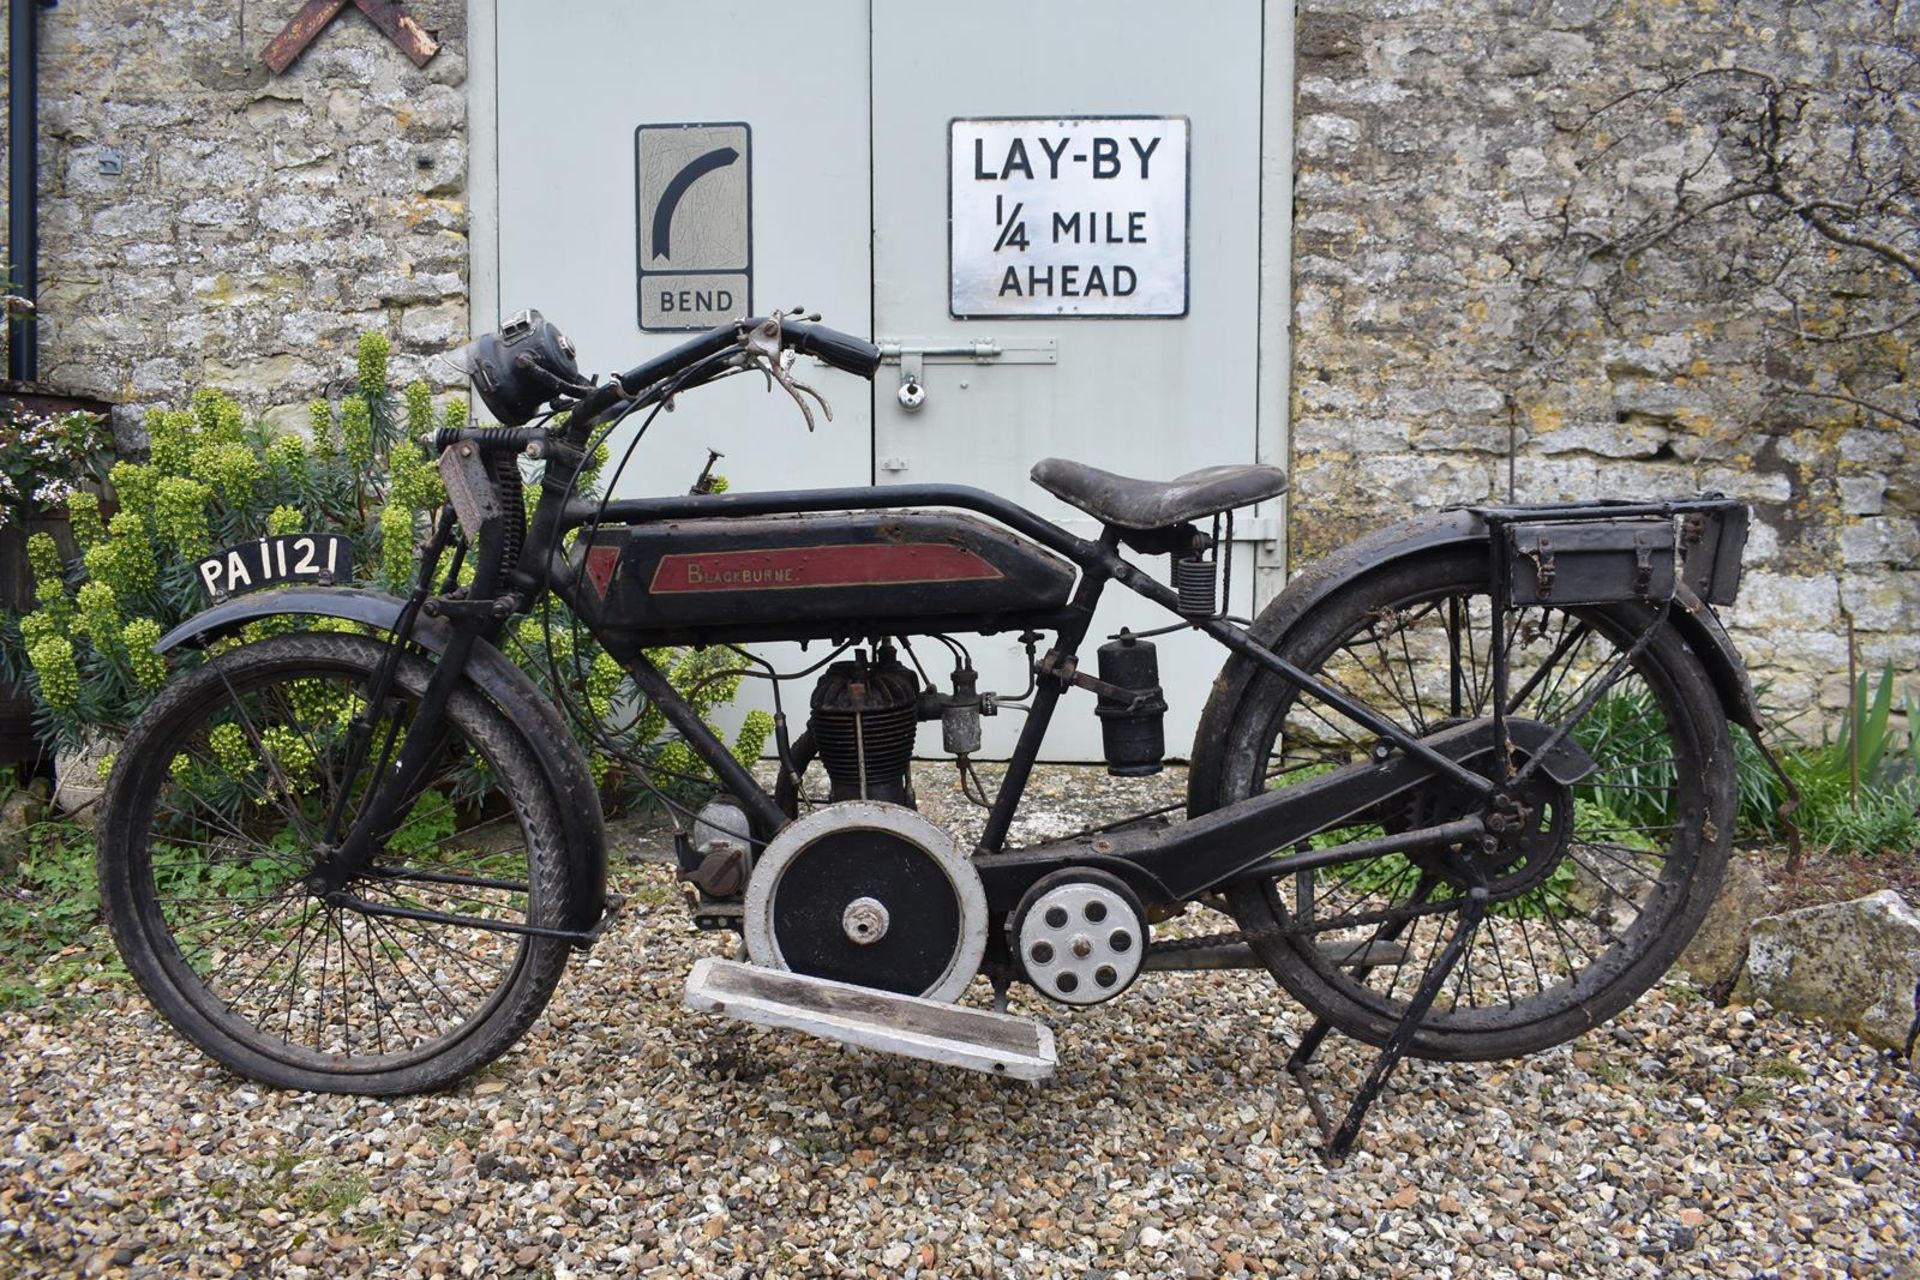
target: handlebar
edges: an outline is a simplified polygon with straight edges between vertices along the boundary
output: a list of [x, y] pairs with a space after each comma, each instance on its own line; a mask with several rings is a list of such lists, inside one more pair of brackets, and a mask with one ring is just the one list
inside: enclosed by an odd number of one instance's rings
[[637, 398], [647, 390], [736, 345], [756, 329], [777, 323], [782, 344], [800, 353], [814, 355], [833, 368], [871, 379], [881, 362], [880, 348], [864, 339], [813, 322], [757, 317], [717, 326], [613, 378], [573, 406], [569, 435], [578, 435], [591, 428], [600, 415], [622, 401]]

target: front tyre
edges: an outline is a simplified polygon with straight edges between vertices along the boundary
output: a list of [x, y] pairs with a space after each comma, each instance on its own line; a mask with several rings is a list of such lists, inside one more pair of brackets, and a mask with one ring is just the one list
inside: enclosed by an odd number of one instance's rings
[[420, 790], [368, 867], [342, 886], [314, 876], [333, 813], [346, 831], [365, 796], [370, 767], [350, 768], [355, 721], [372, 720], [372, 757], [404, 734], [432, 671], [420, 658], [405, 657], [381, 706], [369, 707], [369, 686], [387, 646], [357, 635], [304, 632], [263, 640], [219, 655], [169, 684], [135, 723], [117, 757], [96, 827], [101, 895], [113, 936], [134, 978], [176, 1030], [233, 1071], [277, 1087], [376, 1095], [446, 1087], [501, 1054], [524, 1033], [548, 1001], [566, 963], [565, 941], [487, 928], [501, 923], [556, 928], [569, 916], [560, 813], [519, 730], [471, 689], [455, 693], [445, 713], [442, 743]]
[[[1525, 828], [1499, 846], [1420, 851], [1241, 883], [1228, 898], [1248, 943], [1278, 982], [1307, 1008], [1358, 1040], [1384, 1045], [1458, 923], [1471, 884], [1489, 885], [1494, 905], [1429, 1012], [1410, 1052], [1433, 1059], [1478, 1060], [1524, 1055], [1570, 1039], [1625, 1009], [1667, 970], [1694, 933], [1720, 885], [1730, 845], [1735, 793], [1731, 739], [1709, 675], [1670, 622], [1659, 621], [1648, 644], [1610, 681], [1614, 666], [1657, 617], [1643, 606], [1510, 609], [1504, 618], [1510, 669], [1503, 700], [1509, 716], [1557, 728], [1590, 691], [1599, 699], [1571, 733], [1595, 767], [1570, 788], [1538, 774], [1524, 796]], [[1419, 737], [1489, 716], [1494, 696], [1486, 549], [1477, 545], [1423, 553], [1361, 575], [1317, 604], [1270, 641], [1280, 655]], [[1196, 814], [1374, 757], [1376, 738], [1263, 669], [1236, 658], [1204, 720], [1189, 802]], [[1320, 847], [1446, 822], [1478, 810], [1473, 793], [1437, 780], [1311, 840]], [[1466, 765], [1493, 777], [1492, 752]]]

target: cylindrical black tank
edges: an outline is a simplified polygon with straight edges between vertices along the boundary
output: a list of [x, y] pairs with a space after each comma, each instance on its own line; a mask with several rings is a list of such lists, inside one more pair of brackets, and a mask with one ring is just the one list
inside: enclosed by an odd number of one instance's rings
[[1123, 629], [1119, 636], [1097, 650], [1099, 679], [1132, 692], [1132, 698], [1102, 693], [1095, 712], [1101, 719], [1104, 751], [1110, 773], [1119, 776], [1147, 776], [1163, 769], [1165, 701], [1159, 685], [1156, 646]]

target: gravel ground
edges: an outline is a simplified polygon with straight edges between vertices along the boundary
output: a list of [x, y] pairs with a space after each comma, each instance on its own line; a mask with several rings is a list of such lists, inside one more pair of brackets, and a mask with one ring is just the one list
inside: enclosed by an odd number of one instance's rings
[[[542, 1023], [495, 1066], [447, 1094], [383, 1100], [268, 1092], [222, 1072], [173, 1035], [136, 993], [103, 977], [38, 1010], [0, 1017], [0, 1272], [11, 1275], [576, 1275], [1136, 1277], [1193, 1276], [1911, 1275], [1920, 1190], [1914, 1076], [1858, 1041], [1759, 1010], [1716, 1010], [1676, 983], [1582, 1041], [1519, 1062], [1465, 1066], [1407, 1063], [1345, 1167], [1323, 1167], [1304, 1106], [1280, 1066], [1307, 1019], [1261, 975], [1147, 975], [1115, 1004], [1077, 1013], [1015, 995], [1014, 1010], [1043, 1016], [1059, 1035], [1060, 1075], [1038, 1089], [741, 1026], [681, 1009], [680, 988], [690, 962], [726, 944], [691, 929], [665, 869], [633, 864], [619, 873], [636, 900], [601, 944], [573, 966]], [[1099, 772], [1050, 768], [1038, 781], [1023, 831], [1055, 835], [1107, 810], [1118, 787]], [[1350, 1091], [1369, 1056], [1336, 1039], [1324, 1053], [1327, 1085]], [[921, 779], [922, 805], [945, 814], [957, 803], [941, 771]], [[648, 834], [626, 830], [621, 848], [644, 851]], [[1146, 789], [1178, 794], [1172, 772]]]

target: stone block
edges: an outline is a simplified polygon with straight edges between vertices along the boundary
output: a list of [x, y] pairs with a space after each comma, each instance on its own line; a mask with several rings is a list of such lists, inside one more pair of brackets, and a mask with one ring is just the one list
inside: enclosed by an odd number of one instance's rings
[[308, 398], [323, 382], [322, 376], [312, 364], [294, 355], [278, 354], [251, 359], [208, 361], [201, 374], [201, 382], [229, 392], [238, 400], [250, 405], [285, 403], [297, 398]]
[[1618, 0], [1549, 0], [1546, 4], [1534, 10], [1542, 23], [1556, 29], [1582, 29], [1592, 26], [1610, 13], [1616, 6]]
[[1879, 515], [1884, 509], [1884, 502], [1887, 486], [1886, 477], [1878, 475], [1844, 476], [1838, 479], [1837, 484], [1840, 494], [1843, 513], [1851, 515]]
[[[448, 48], [443, 40], [441, 51], [427, 67], [424, 74], [434, 83], [457, 87], [466, 84], [469, 65], [459, 51]], [[463, 18], [460, 26], [464, 26]]]
[[346, 333], [338, 312], [327, 310], [299, 309], [287, 312], [278, 320], [277, 337], [282, 343], [295, 348], [316, 348], [339, 344]]
[[346, 297], [356, 308], [389, 304], [412, 305], [434, 302], [464, 294], [464, 280], [451, 273], [417, 273], [407, 266], [350, 277], [345, 284]]
[[413, 347], [437, 350], [452, 348], [467, 338], [467, 306], [461, 301], [432, 306], [410, 308], [403, 313], [400, 325], [401, 340]]
[[1700, 927], [1675, 965], [1707, 989], [1725, 989], [1734, 981], [1746, 959], [1753, 922], [1770, 913], [1776, 897], [1758, 866], [1750, 859], [1737, 855], [1730, 859], [1723, 884]]
[[264, 228], [272, 232], [314, 234], [328, 232], [339, 227], [349, 215], [350, 207], [347, 201], [339, 197], [306, 193], [285, 193], [271, 196], [262, 201], [259, 208], [259, 221]]
[[136, 395], [148, 397], [177, 397], [184, 391], [186, 383], [186, 364], [181, 360], [171, 356], [143, 358], [134, 364], [129, 382], [130, 389]]
[[1409, 423], [1398, 419], [1340, 416], [1328, 423], [1310, 417], [1301, 420], [1301, 425], [1336, 434], [1347, 451], [1359, 454], [1391, 452], [1403, 449], [1410, 435]]
[[1505, 456], [1510, 442], [1510, 431], [1504, 420], [1494, 421], [1466, 422], [1448, 418], [1417, 421], [1408, 436], [1408, 443], [1421, 452], [1478, 453]]
[[55, 780], [54, 805], [62, 813], [72, 816], [84, 813], [91, 819], [93, 807], [106, 790], [102, 771], [119, 745], [116, 740], [92, 739], [75, 748], [62, 750], [56, 753], [54, 767]]
[[1361, 137], [1361, 125], [1351, 117], [1327, 113], [1309, 115], [1300, 121], [1296, 130], [1296, 149], [1301, 155], [1324, 156], [1337, 152], [1351, 150]]
[[231, 192], [257, 190], [265, 181], [268, 173], [267, 154], [249, 134], [231, 137], [176, 138], [158, 153], [158, 168], [162, 189], [177, 193]]
[[1463, 503], [1484, 501], [1494, 495], [1492, 467], [1482, 460], [1434, 455], [1401, 455], [1373, 455], [1349, 476], [1349, 490], [1364, 494], [1369, 503], [1386, 512], [1407, 509], [1432, 509]]
[[141, 243], [127, 246], [120, 255], [122, 261], [127, 267], [146, 268], [174, 265], [179, 262], [179, 254], [175, 246], [165, 243]]
[[249, 202], [239, 197], [223, 196], [194, 200], [181, 207], [177, 215], [180, 222], [188, 226], [207, 227], [234, 227], [242, 223], [251, 211]]
[[1534, 445], [1530, 443], [1514, 461], [1514, 496], [1517, 501], [1536, 502], [1589, 499], [1597, 497], [1644, 497], [1689, 491], [1692, 487], [1686, 469], [1677, 465], [1619, 460], [1603, 467], [1590, 458], [1574, 454], [1546, 457], [1533, 454]]
[[1772, 572], [1750, 571], [1743, 575], [1738, 601], [1725, 612], [1733, 625], [1764, 630], [1771, 628], [1794, 629], [1814, 624], [1829, 625], [1837, 621], [1839, 609], [1838, 585], [1833, 578], [1791, 576]]
[[1624, 422], [1581, 420], [1568, 421], [1549, 431], [1534, 431], [1530, 437], [1529, 449], [1544, 454], [1588, 453], [1608, 458], [1653, 458], [1671, 446], [1675, 433], [1671, 422], [1645, 418], [1631, 418]]
[[1743, 555], [1743, 565], [1749, 568], [1774, 562], [1780, 551], [1780, 535], [1771, 524], [1756, 516], [1750, 523], [1747, 542]]
[[1720, 492], [1752, 502], [1783, 503], [1790, 501], [1795, 491], [1792, 482], [1785, 474], [1719, 467], [1712, 467], [1701, 472], [1700, 485], [1703, 490]]
[[1840, 530], [1840, 547], [1843, 562], [1849, 566], [1879, 564], [1912, 567], [1920, 563], [1920, 523], [1909, 517], [1864, 517]]
[[335, 261], [339, 254], [337, 242], [319, 239], [298, 239], [273, 243], [265, 248], [266, 261], [277, 268], [304, 267]]
[[311, 439], [311, 417], [307, 400], [301, 402], [272, 405], [261, 412], [261, 417], [276, 433], [297, 435], [304, 439]]
[[1848, 462], [1873, 466], [1885, 466], [1905, 461], [1911, 464], [1915, 459], [1908, 438], [1911, 433], [1906, 429], [1888, 425], [1848, 430], [1841, 435], [1838, 446], [1840, 457]]
[[1745, 976], [1738, 994], [1768, 1001], [1775, 1009], [1813, 1018], [1857, 1033], [1875, 1045], [1904, 1051], [1909, 1045], [1920, 1009], [1920, 914], [1890, 889], [1854, 901], [1806, 908], [1754, 921]]
[[467, 181], [466, 150], [463, 140], [446, 140], [433, 145], [416, 149], [412, 157], [413, 184], [426, 195], [446, 197], [464, 195]]
[[429, 85], [411, 93], [394, 111], [393, 122], [412, 139], [435, 138], [460, 132], [465, 124], [468, 106], [467, 96], [463, 91], [447, 85]]
[[143, 199], [124, 201], [103, 207], [93, 215], [90, 224], [93, 234], [106, 239], [135, 238], [146, 239], [164, 237], [172, 228], [175, 218], [174, 206], [163, 201]]
[[1920, 632], [1920, 571], [1911, 569], [1876, 572], [1849, 572], [1842, 575], [1840, 591], [1842, 601], [1859, 630]]

